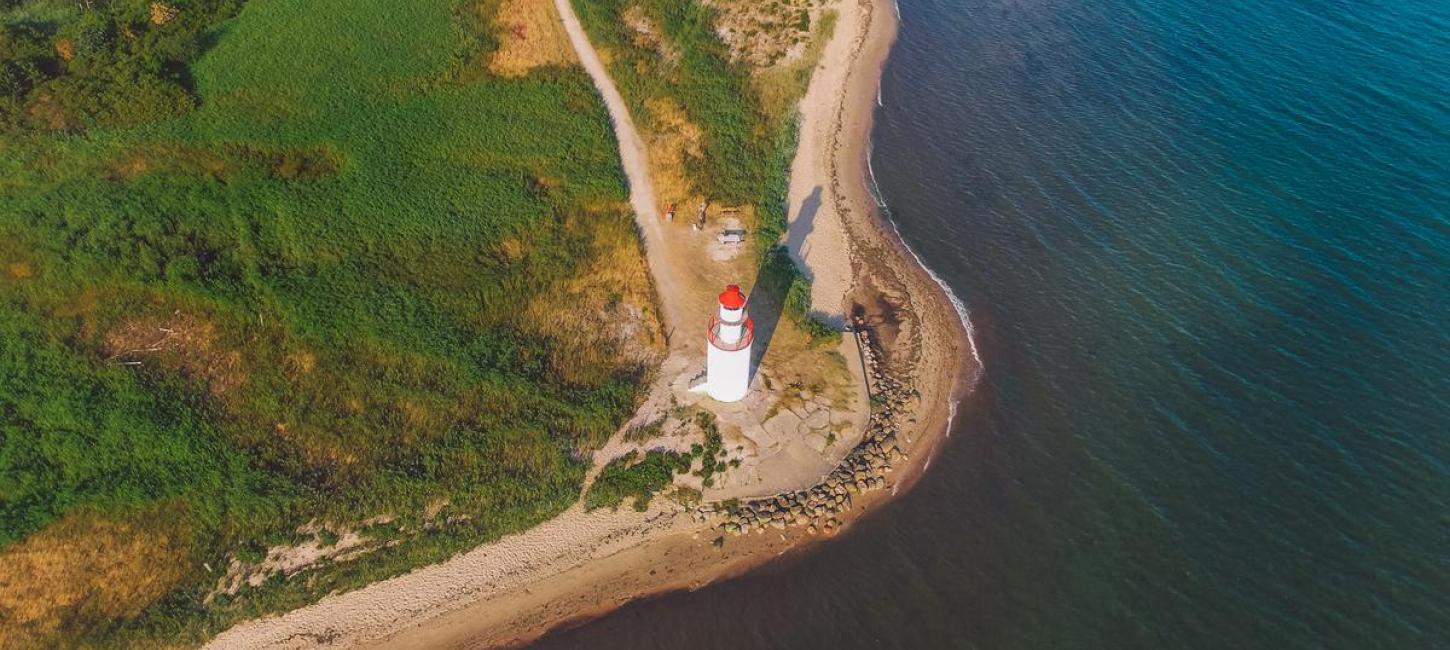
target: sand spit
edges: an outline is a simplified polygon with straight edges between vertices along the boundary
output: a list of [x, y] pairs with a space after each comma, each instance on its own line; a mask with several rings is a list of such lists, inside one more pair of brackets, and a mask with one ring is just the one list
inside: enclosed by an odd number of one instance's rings
[[[667, 499], [655, 499], [649, 511], [585, 512], [580, 503], [548, 522], [410, 573], [279, 615], [240, 624], [215, 638], [209, 648], [397, 647], [402, 648], [494, 647], [521, 644], [558, 625], [598, 615], [640, 596], [675, 589], [692, 589], [745, 570], [847, 525], [859, 514], [911, 484], [942, 438], [955, 401], [975, 374], [969, 337], [950, 299], [882, 220], [866, 187], [868, 142], [880, 71], [896, 33], [895, 9], [884, 0], [841, 0], [837, 27], [801, 106], [801, 148], [791, 172], [791, 248], [816, 281], [816, 310], [862, 325], [858, 337], [874, 393], [871, 427], [860, 442], [830, 473], [787, 493], [807, 498], [782, 499], [782, 494], [742, 500], [733, 513], [718, 506], [692, 510]], [[614, 117], [626, 169], [657, 282], [665, 253], [646, 178], [634, 175], [645, 167], [642, 148], [612, 84], [599, 83], [603, 70], [566, 0], [556, 0], [567, 31]], [[671, 379], [689, 359], [673, 351], [660, 375]], [[807, 507], [824, 507], [829, 493], [829, 516], [796, 517]], [[668, 284], [656, 288], [667, 305], [674, 288]], [[645, 408], [665, 394], [657, 383]], [[666, 323], [679, 323], [679, 314], [665, 311]]]

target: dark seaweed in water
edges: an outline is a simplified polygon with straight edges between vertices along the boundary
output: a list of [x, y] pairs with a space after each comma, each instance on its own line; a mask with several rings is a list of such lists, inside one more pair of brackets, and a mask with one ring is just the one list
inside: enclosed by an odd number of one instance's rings
[[1249, 2], [1245, 0], [902, 0], [902, 37], [887, 66], [872, 159], [882, 194], [905, 238], [970, 305], [986, 373], [946, 445], [915, 489], [817, 549], [704, 589], [633, 604], [603, 619], [543, 640], [538, 647], [640, 648], [1450, 648], [1450, 332], [1450, 4], [1443, 2]]

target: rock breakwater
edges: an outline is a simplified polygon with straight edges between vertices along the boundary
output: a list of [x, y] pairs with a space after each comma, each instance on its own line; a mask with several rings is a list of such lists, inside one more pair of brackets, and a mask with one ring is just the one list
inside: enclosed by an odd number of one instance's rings
[[841, 515], [851, 508], [853, 495], [888, 487], [887, 475], [892, 472], [893, 462], [906, 459], [906, 453], [898, 442], [903, 419], [907, 421], [921, 394], [912, 386], [911, 377], [897, 377], [882, 361], [884, 356], [878, 338], [862, 319], [855, 319], [852, 330], [862, 354], [871, 402], [871, 412], [863, 439], [817, 484], [809, 488], [746, 500], [732, 500], [701, 505], [691, 513], [698, 522], [715, 522], [716, 530], [725, 535], [740, 535], [754, 531], [762, 534], [766, 529], [805, 526], [808, 533], [833, 533], [842, 526]]

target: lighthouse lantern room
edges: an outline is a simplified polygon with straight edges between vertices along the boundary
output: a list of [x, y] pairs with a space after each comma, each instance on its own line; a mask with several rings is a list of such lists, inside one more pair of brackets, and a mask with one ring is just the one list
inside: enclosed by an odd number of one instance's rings
[[720, 294], [717, 313], [710, 318], [706, 333], [707, 353], [705, 382], [700, 386], [710, 397], [723, 402], [734, 402], [743, 399], [747, 395], [750, 378], [751, 345], [753, 341], [754, 327], [746, 308], [746, 297], [737, 284], [731, 284]]

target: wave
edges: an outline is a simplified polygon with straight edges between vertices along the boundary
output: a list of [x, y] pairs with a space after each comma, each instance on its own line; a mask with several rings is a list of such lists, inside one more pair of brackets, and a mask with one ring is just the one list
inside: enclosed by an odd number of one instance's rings
[[874, 148], [874, 144], [868, 140], [866, 154], [866, 163], [868, 179], [867, 190], [877, 207], [886, 210], [887, 206], [882, 197], [878, 183], [874, 173], [874, 168], [872, 163]]
[[[975, 362], [976, 370], [972, 377], [973, 385], [985, 369], [975, 341], [975, 334], [968, 310], [965, 304], [938, 274], [927, 265], [902, 236], [894, 220], [887, 219], [903, 246], [911, 255], [916, 262], [941, 289], [945, 293], [957, 314], [960, 322], [966, 333], [970, 351]], [[952, 415], [955, 415], [955, 403], [953, 403]]]
[[[883, 220], [890, 225], [898, 240], [915, 261], [939, 287], [947, 297], [957, 315], [966, 335], [970, 351], [976, 368], [970, 380], [971, 386], [975, 384], [984, 371], [984, 365], [979, 353], [975, 338], [975, 332], [967, 306], [951, 288], [919, 255], [902, 235], [896, 222], [891, 216], [890, 210], [882, 197], [872, 164], [874, 143], [868, 141], [866, 155], [868, 182], [867, 189], [873, 200], [882, 211]], [[948, 434], [957, 409], [957, 401], [953, 400], [950, 404], [947, 426]]]

